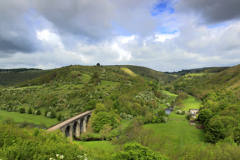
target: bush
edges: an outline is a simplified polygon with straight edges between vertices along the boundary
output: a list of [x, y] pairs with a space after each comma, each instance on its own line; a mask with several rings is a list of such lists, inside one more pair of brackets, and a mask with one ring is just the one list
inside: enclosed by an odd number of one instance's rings
[[56, 115], [55, 111], [51, 111], [50, 119], [51, 118], [56, 118]]
[[32, 114], [32, 109], [30, 107], [28, 110], [28, 114]]
[[183, 111], [182, 110], [181, 115], [185, 115], [185, 111]]
[[132, 159], [131, 160], [145, 159], [143, 160], [155, 160], [153, 159], [160, 160], [166, 160], [170, 159], [166, 157], [158, 154], [154, 152], [150, 149], [147, 147], [145, 147], [137, 143], [129, 143], [124, 145], [124, 151], [121, 151], [114, 155], [114, 159], [128, 160]]
[[177, 114], [181, 114], [181, 110], [177, 110], [176, 113]]
[[41, 110], [37, 110], [36, 115], [41, 115]]
[[60, 113], [57, 118], [58, 121], [61, 121], [62, 117], [62, 115]]
[[154, 114], [152, 118], [152, 123], [155, 123], [156, 121], [156, 116]]
[[19, 112], [21, 113], [25, 113], [25, 108], [19, 108]]

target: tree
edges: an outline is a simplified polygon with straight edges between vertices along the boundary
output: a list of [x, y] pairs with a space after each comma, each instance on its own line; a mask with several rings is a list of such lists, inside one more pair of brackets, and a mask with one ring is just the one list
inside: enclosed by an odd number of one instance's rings
[[32, 109], [30, 107], [28, 110], [28, 114], [32, 114]]
[[93, 117], [92, 126], [94, 132], [100, 132], [98, 131], [102, 130], [103, 126], [106, 124], [110, 124], [110, 125], [115, 127], [117, 125], [117, 121], [116, 121], [115, 117], [112, 117], [114, 116], [106, 112], [100, 112], [98, 113]]
[[103, 141], [104, 138], [108, 139], [109, 138], [109, 134], [111, 130], [111, 125], [110, 124], [106, 124], [104, 125], [102, 130], [99, 131], [101, 132], [99, 132], [102, 139]]
[[100, 66], [100, 63], [95, 64], [98, 66]]
[[25, 108], [20, 108], [19, 111], [21, 113], [25, 113]]
[[60, 113], [57, 118], [58, 121], [61, 121], [62, 117], [61, 113]]
[[104, 105], [105, 104], [97, 103], [96, 106], [96, 110], [95, 108], [94, 113], [97, 114], [97, 113], [106, 111], [106, 109]]
[[199, 114], [198, 118], [202, 123], [203, 121], [204, 125], [206, 125], [212, 116], [212, 111], [208, 109], [204, 109], [200, 111], [199, 110]]
[[56, 114], [55, 111], [51, 111], [51, 115], [50, 118], [56, 118]]
[[41, 110], [37, 110], [36, 115], [41, 115]]

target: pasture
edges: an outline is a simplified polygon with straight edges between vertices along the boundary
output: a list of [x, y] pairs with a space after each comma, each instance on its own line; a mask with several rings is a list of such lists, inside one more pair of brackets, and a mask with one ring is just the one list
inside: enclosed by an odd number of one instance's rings
[[9, 117], [13, 118], [15, 122], [24, 122], [25, 120], [30, 123], [34, 123], [34, 124], [38, 125], [42, 123], [46, 125], [48, 127], [49, 127], [58, 123], [60, 122], [55, 118], [54, 119], [48, 118], [42, 115], [37, 115], [25, 113], [21, 114], [18, 112], [8, 112], [4, 110], [0, 110], [0, 121], [2, 121], [6, 118], [10, 118]]

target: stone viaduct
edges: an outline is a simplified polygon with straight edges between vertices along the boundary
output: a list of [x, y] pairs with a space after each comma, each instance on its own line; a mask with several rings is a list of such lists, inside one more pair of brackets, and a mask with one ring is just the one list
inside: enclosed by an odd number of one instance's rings
[[61, 130], [63, 134], [65, 134], [66, 137], [70, 137], [70, 141], [71, 140], [73, 139], [73, 135], [77, 136], [76, 137], [80, 136], [81, 133], [86, 131], [87, 124], [91, 115], [92, 111], [87, 111], [83, 113], [82, 113], [64, 121], [60, 123], [49, 128], [49, 129], [47, 130], [51, 132], [56, 130], [59, 129]]

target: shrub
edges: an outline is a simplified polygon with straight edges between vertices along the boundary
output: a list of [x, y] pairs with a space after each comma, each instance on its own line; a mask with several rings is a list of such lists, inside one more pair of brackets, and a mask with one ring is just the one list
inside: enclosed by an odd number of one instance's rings
[[177, 110], [176, 113], [177, 114], [181, 114], [181, 110]]
[[56, 115], [55, 111], [51, 111], [50, 119], [51, 118], [56, 118]]
[[162, 160], [166, 160], [170, 159], [166, 157], [158, 154], [154, 152], [150, 149], [147, 147], [145, 147], [137, 143], [129, 143], [124, 145], [124, 151], [121, 151], [114, 155], [114, 159], [129, 160], [131, 159], [132, 160], [142, 159], [147, 160], [155, 160], [153, 159]]
[[155, 123], [156, 121], [156, 116], [154, 114], [152, 118], [152, 123]]
[[32, 109], [30, 107], [28, 110], [28, 114], [32, 114]]
[[25, 108], [19, 108], [19, 112], [21, 113], [25, 113]]
[[185, 115], [185, 111], [183, 111], [182, 110], [181, 115]]
[[36, 113], [36, 115], [41, 115], [41, 110], [37, 110]]
[[61, 121], [62, 117], [62, 115], [60, 113], [57, 118], [58, 121]]

